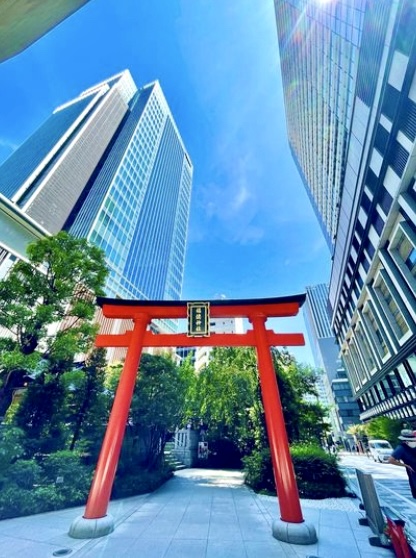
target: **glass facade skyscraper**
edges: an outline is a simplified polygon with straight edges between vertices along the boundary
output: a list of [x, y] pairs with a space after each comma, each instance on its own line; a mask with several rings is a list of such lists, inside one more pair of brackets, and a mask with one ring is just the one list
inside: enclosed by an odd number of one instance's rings
[[155, 82], [138, 89], [127, 70], [90, 88], [55, 110], [51, 116], [0, 168], [0, 192], [51, 234], [65, 229], [74, 236], [87, 238], [104, 250], [110, 272], [106, 287], [108, 297], [178, 300], [181, 294], [192, 182], [193, 167], [159, 84]]
[[332, 324], [363, 421], [383, 414], [412, 424], [416, 419], [416, 237], [416, 34], [416, 4], [410, 0], [335, 0], [323, 3], [312, 0], [275, 0], [289, 140], [296, 161], [330, 247], [333, 261], [329, 289]]
[[350, 130], [355, 79], [357, 72], [358, 49], [362, 31], [364, 1], [337, 1], [324, 3], [313, 0], [276, 0], [275, 5], [289, 144], [300, 173], [328, 245], [332, 248], [336, 237], [339, 209], [338, 204], [344, 177], [347, 145]]
[[306, 287], [306, 298], [304, 308], [304, 313], [308, 336], [314, 358], [315, 366], [323, 371], [325, 378], [324, 384], [326, 388], [328, 400], [331, 404], [329, 412], [335, 435], [344, 438], [348, 426], [355, 423], [359, 420], [359, 408], [353, 398], [351, 389], [342, 360], [339, 355], [340, 349], [331, 327], [331, 315], [328, 306], [328, 285], [323, 284]]

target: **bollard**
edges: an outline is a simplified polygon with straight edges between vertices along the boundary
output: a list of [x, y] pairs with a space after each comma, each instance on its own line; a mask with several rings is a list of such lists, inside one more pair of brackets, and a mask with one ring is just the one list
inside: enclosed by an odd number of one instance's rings
[[395, 517], [393, 518], [391, 513], [388, 508], [382, 508], [386, 516], [387, 524], [387, 534], [391, 541], [395, 554], [397, 558], [412, 558], [414, 555], [411, 550], [407, 541], [404, 530], [405, 523], [404, 520]]

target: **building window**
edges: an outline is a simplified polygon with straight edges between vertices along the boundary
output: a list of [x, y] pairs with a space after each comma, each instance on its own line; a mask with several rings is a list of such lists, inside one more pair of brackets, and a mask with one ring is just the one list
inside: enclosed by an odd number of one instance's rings
[[396, 370], [391, 370], [388, 374], [386, 378], [392, 388], [394, 393], [398, 393], [401, 391], [402, 387], [399, 380], [397, 375]]
[[357, 337], [358, 345], [361, 349], [368, 371], [372, 371], [375, 367], [375, 363], [371, 353], [371, 350], [365, 336], [361, 330], [361, 328], [357, 327], [355, 332]]
[[407, 357], [407, 361], [410, 368], [415, 376], [416, 376], [416, 353], [413, 354]]
[[387, 378], [385, 378], [380, 382], [382, 386], [384, 391], [389, 398], [393, 396], [394, 394], [394, 392], [390, 383]]
[[375, 253], [375, 249], [372, 244], [369, 238], [367, 240], [364, 245], [364, 248], [367, 252], [371, 259], [374, 257]]
[[389, 138], [389, 134], [386, 129], [382, 126], [378, 124], [375, 140], [375, 144], [374, 144], [378, 151], [384, 156], [386, 152], [388, 140]]
[[372, 219], [372, 223], [379, 236], [380, 236], [383, 230], [384, 226], [384, 221], [382, 217], [377, 213], [379, 212], [375, 212]]
[[387, 316], [390, 323], [393, 327], [395, 334], [399, 339], [409, 331], [409, 327], [403, 316], [386, 283], [382, 276], [379, 276], [375, 286], [375, 290], [383, 309]]
[[393, 202], [393, 198], [392, 197], [383, 185], [380, 190], [379, 199], [379, 203], [385, 215], [387, 216]]
[[380, 402], [380, 397], [379, 392], [377, 386], [378, 385], [374, 385], [370, 390], [373, 396], [373, 397], [375, 404], [381, 403]]
[[416, 290], [416, 247], [416, 236], [406, 222], [401, 222], [392, 241], [390, 251], [397, 265], [403, 269], [402, 273], [406, 277], [412, 288]]
[[397, 370], [399, 377], [401, 384], [402, 382], [403, 388], [411, 387], [410, 386], [412, 385], [412, 381], [410, 377], [403, 364], [400, 364], [397, 368]]
[[371, 310], [368, 306], [364, 312], [365, 319], [367, 317], [367, 324], [373, 334], [373, 339], [381, 356], [384, 357], [388, 354], [388, 348], [385, 340], [383, 335]]
[[412, 247], [405, 261], [405, 265], [407, 266], [411, 273], [415, 278], [416, 274], [416, 248]]
[[367, 172], [366, 183], [368, 186], [370, 191], [374, 194], [377, 188], [378, 182], [378, 178], [372, 169], [369, 167]]
[[388, 158], [389, 163], [399, 177], [402, 177], [405, 168], [409, 157], [409, 154], [405, 148], [396, 140], [392, 141], [392, 146], [389, 151]]
[[384, 401], [385, 400], [387, 396], [385, 391], [383, 387], [383, 385], [380, 381], [380, 383], [376, 385], [380, 398], [380, 400]]
[[400, 51], [409, 56], [412, 46], [414, 42], [414, 34], [411, 30], [415, 28], [416, 24], [416, 11], [412, 4], [413, 3], [404, 3], [401, 14], [398, 31], [396, 35], [396, 48]]

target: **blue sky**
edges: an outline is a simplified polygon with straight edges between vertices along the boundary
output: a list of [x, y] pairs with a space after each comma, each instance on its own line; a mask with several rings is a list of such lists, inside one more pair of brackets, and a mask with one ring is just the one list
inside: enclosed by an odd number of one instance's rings
[[[158, 78], [194, 165], [193, 191], [183, 298], [205, 300], [223, 294], [230, 298], [251, 298], [287, 295], [304, 292], [305, 286], [329, 281], [330, 254], [288, 149], [274, 14], [273, 0], [93, 0], [22, 53], [0, 65], [0, 85], [2, 93], [0, 108], [0, 162], [4, 159], [46, 119], [54, 108], [102, 79], [129, 68], [138, 87]], [[280, 323], [276, 320], [271, 324], [276, 331], [305, 331], [302, 317]], [[292, 350], [299, 360], [312, 363], [310, 350], [306, 347]]]

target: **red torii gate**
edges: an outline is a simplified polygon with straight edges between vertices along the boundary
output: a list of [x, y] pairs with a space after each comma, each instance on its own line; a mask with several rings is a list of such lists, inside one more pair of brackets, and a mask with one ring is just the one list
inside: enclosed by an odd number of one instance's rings
[[71, 526], [69, 533], [73, 538], [94, 538], [113, 532], [114, 524], [107, 511], [122, 444], [143, 347], [212, 346], [252, 346], [256, 348], [261, 389], [268, 436], [281, 516], [281, 520], [273, 524], [273, 535], [278, 539], [299, 544], [312, 544], [317, 540], [313, 526], [306, 524], [303, 519], [280, 399], [270, 348], [274, 346], [301, 346], [305, 344], [303, 334], [297, 333], [275, 333], [264, 326], [269, 317], [288, 317], [295, 316], [304, 302], [306, 294], [263, 299], [229, 300], [214, 300], [209, 302], [210, 318], [231, 317], [248, 318], [254, 329], [242, 334], [212, 334], [206, 337], [190, 336], [186, 333], [170, 334], [155, 334], [147, 328], [153, 319], [187, 319], [188, 301], [147, 301], [114, 299], [98, 297], [97, 302], [106, 318], [133, 320], [133, 329], [121, 334], [97, 334], [96, 347], [127, 347], [127, 353], [90, 491], [84, 515], [76, 519]]

